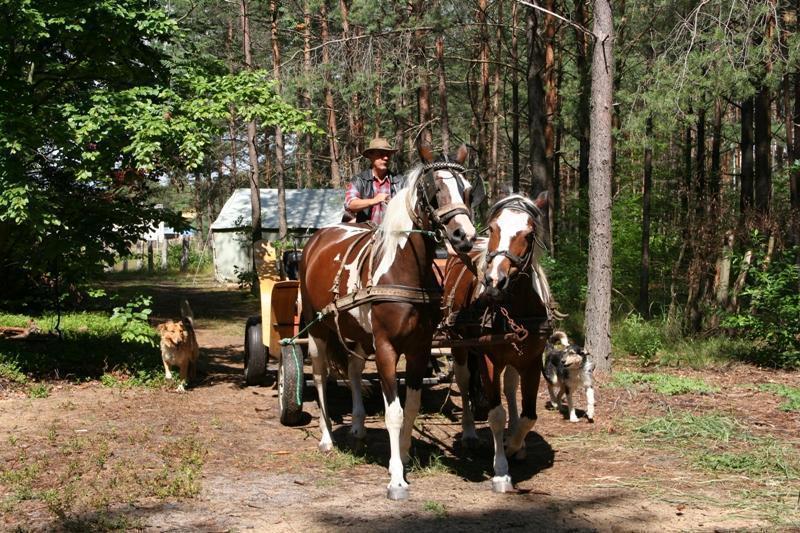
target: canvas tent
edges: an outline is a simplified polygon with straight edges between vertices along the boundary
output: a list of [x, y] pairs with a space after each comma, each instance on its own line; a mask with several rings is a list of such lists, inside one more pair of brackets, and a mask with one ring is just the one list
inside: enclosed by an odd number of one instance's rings
[[[242, 188], [234, 191], [211, 226], [215, 272], [217, 281], [236, 281], [238, 272], [250, 272], [252, 263], [251, 258], [250, 228], [251, 222], [250, 189]], [[286, 216], [289, 233], [302, 242], [316, 229], [340, 221], [343, 213], [344, 191], [332, 189], [286, 189]], [[274, 240], [278, 238], [277, 189], [260, 189], [260, 196], [263, 239]]]

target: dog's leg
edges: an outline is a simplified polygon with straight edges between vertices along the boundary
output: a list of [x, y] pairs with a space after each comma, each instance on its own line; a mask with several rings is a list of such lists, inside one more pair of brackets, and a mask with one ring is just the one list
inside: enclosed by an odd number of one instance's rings
[[190, 361], [187, 356], [179, 365], [179, 373], [181, 381], [178, 387], [178, 391], [185, 392], [185, 385], [188, 381]]
[[462, 435], [461, 439], [462, 443], [465, 447], [473, 447], [478, 440], [478, 438], [475, 428], [472, 406], [472, 399], [469, 392], [470, 373], [467, 362], [467, 355], [463, 350], [453, 349], [455, 379], [462, 399], [462, 406], [463, 410], [461, 423], [462, 429]]
[[594, 391], [593, 386], [590, 385], [586, 387], [585, 392], [587, 400], [587, 412], [586, 410], [587, 417], [590, 422], [594, 422], [594, 408], [595, 404]]
[[569, 422], [578, 422], [579, 420], [576, 414], [574, 404], [574, 391], [568, 386], [566, 386], [566, 394], [568, 407], [569, 417]]
[[508, 433], [512, 435], [516, 432], [519, 422], [519, 415], [516, 400], [516, 395], [520, 380], [519, 372], [512, 365], [507, 365], [504, 374], [504, 394], [506, 398], [508, 409]]
[[[350, 355], [348, 363], [348, 374], [350, 382], [353, 409], [352, 414], [352, 424], [350, 432], [351, 436], [358, 442], [362, 442], [366, 436], [365, 423], [366, 414], [362, 394], [362, 376], [365, 363], [365, 359]], [[358, 346], [357, 353], [367, 358], [362, 348]], [[357, 448], [361, 444], [356, 444]]]
[[560, 403], [557, 395], [556, 388], [556, 384], [549, 381], [547, 381], [547, 387], [550, 399], [549, 402], [549, 407], [558, 410], [560, 407]]
[[164, 365], [165, 371], [165, 375], [166, 379], [170, 380], [174, 379], [173, 378], [170, 368], [168, 364], [165, 360], [161, 359]]
[[319, 425], [320, 425], [321, 437], [319, 444], [320, 451], [327, 452], [333, 450], [333, 441], [331, 435], [331, 424], [327, 406], [326, 391], [326, 385], [328, 374], [328, 366], [326, 348], [326, 343], [322, 338], [309, 334], [309, 353], [311, 357], [315, 386], [317, 390], [320, 410]]

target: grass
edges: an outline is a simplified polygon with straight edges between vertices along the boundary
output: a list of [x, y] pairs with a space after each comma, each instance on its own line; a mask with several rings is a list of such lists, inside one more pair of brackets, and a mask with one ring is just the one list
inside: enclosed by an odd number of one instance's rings
[[656, 417], [634, 423], [630, 428], [642, 438], [644, 443], [664, 447], [674, 447], [677, 452], [687, 457], [694, 466], [707, 471], [746, 475], [761, 483], [766, 483], [770, 480], [800, 480], [800, 456], [794, 447], [771, 438], [757, 437], [748, 432], [745, 426], [732, 417], [717, 413], [695, 415], [690, 413], [671, 413], [665, 416]]
[[359, 455], [347, 450], [334, 449], [330, 452], [324, 454], [316, 451], [321, 457], [324, 467], [331, 472], [336, 472], [347, 469], [351, 469], [357, 466], [362, 465], [367, 463], [367, 459], [363, 456]]
[[771, 392], [788, 400], [784, 402], [778, 407], [782, 410], [789, 412], [800, 411], [800, 388], [781, 384], [771, 383], [759, 385], [759, 390], [766, 392]]
[[614, 372], [612, 386], [624, 388], [632, 388], [633, 386], [643, 384], [649, 386], [654, 392], [667, 395], [694, 394], [710, 394], [718, 391], [718, 389], [709, 385], [705, 382], [699, 379], [676, 376], [660, 373], [644, 373], [625, 371]]
[[136, 525], [123, 517], [108, 514], [111, 505], [151, 498], [170, 500], [195, 497], [200, 492], [202, 471], [207, 452], [201, 441], [193, 436], [178, 438], [163, 437], [159, 445], [151, 440], [145, 445], [157, 452], [144, 459], [131, 460], [126, 457], [124, 440], [115, 434], [77, 437], [69, 431], [57, 431], [54, 425], [46, 431], [47, 446], [52, 452], [48, 457], [38, 456], [42, 436], [22, 435], [8, 440], [8, 446], [0, 457], [0, 483], [3, 487], [5, 496], [0, 498], [0, 511], [11, 512], [22, 502], [31, 501], [40, 502], [55, 517], [64, 523], [72, 524], [70, 531], [105, 530], [124, 530]]
[[45, 383], [42, 382], [31, 385], [28, 389], [28, 397], [33, 398], [40, 399], [49, 397], [50, 391], [50, 387]]
[[[25, 342], [0, 339], [0, 376], [16, 383], [26, 383], [32, 378], [38, 380], [55, 376], [67, 377], [74, 380], [99, 379], [103, 374], [114, 371], [126, 374], [133, 378], [132, 384], [149, 383], [160, 366], [160, 355], [157, 346], [122, 342], [120, 325], [111, 322], [109, 314], [98, 312], [75, 312], [62, 314], [59, 326], [63, 338], [56, 335], [42, 337], [34, 341]], [[17, 326], [26, 325], [30, 317], [24, 315], [0, 314], [0, 325]], [[54, 331], [58, 319], [51, 314], [33, 318], [37, 326], [44, 332]], [[31, 387], [33, 394], [42, 394], [43, 389]], [[148, 333], [153, 340], [157, 339], [157, 333], [153, 330]]]
[[427, 460], [423, 460], [416, 456], [413, 456], [410, 464], [409, 471], [415, 473], [420, 477], [432, 476], [452, 473], [451, 469], [444, 463], [443, 456], [438, 453], [432, 453], [427, 458]]
[[445, 518], [447, 515], [446, 507], [441, 503], [436, 501], [430, 500], [426, 500], [423, 504], [423, 511], [429, 512], [433, 514], [438, 518]]

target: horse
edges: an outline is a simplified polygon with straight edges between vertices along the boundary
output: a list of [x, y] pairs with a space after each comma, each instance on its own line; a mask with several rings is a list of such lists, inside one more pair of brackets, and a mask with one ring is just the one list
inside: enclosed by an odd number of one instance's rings
[[[507, 457], [525, 458], [525, 437], [537, 421], [536, 402], [542, 366], [542, 356], [550, 329], [549, 286], [537, 258], [544, 245], [547, 194], [543, 193], [534, 201], [520, 195], [511, 195], [494, 204], [487, 214], [489, 237], [481, 243], [485, 248], [470, 255], [479, 268], [473, 273], [459, 256], [449, 256], [445, 269], [443, 311], [450, 314], [443, 323], [450, 335], [466, 339], [478, 339], [477, 350], [489, 409], [488, 418], [494, 441], [494, 453], [492, 487], [494, 492], [506, 492], [513, 489]], [[477, 399], [471, 396], [470, 373], [468, 366], [469, 349], [455, 344], [452, 349], [456, 381], [463, 400], [462, 443], [469, 448], [478, 440], [471, 407]], [[501, 376], [509, 410], [509, 436], [503, 449], [506, 413], [501, 403]], [[521, 379], [522, 409], [520, 418], [517, 411], [516, 392]]]
[[[303, 314], [309, 327], [309, 349], [320, 410], [320, 451], [330, 451], [333, 447], [325, 387], [330, 364], [349, 378], [353, 400], [351, 436], [359, 440], [365, 437], [365, 412], [361, 395], [361, 378], [366, 358], [374, 354], [385, 405], [385, 424], [389, 434], [391, 454], [389, 463], [390, 481], [387, 488], [387, 498], [394, 500], [408, 499], [409, 490], [404, 475], [404, 466], [410, 459], [411, 432], [419, 409], [422, 383], [429, 361], [434, 330], [439, 321], [440, 288], [435, 280], [432, 268], [436, 245], [444, 237], [457, 252], [468, 253], [476, 234], [468, 205], [471, 186], [463, 176], [468, 147], [461, 145], [454, 157], [441, 156], [435, 160], [430, 148], [420, 147], [421, 162], [406, 177], [406, 184], [388, 203], [382, 223], [375, 229], [366, 224], [343, 223], [319, 229], [305, 246], [300, 268], [300, 284]], [[407, 389], [404, 409], [399, 400], [396, 367], [401, 354], [405, 356]]]

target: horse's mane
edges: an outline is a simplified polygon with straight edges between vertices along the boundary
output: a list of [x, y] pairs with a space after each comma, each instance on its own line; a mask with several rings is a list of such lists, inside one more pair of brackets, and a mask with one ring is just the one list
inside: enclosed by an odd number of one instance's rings
[[[410, 211], [416, 206], [417, 200], [416, 185], [423, 171], [423, 165], [418, 163], [406, 176], [405, 184], [388, 203], [383, 219], [377, 230], [375, 247], [376, 255], [381, 258], [375, 273], [385, 273], [394, 262], [397, 250], [404, 247], [414, 223]], [[377, 283], [378, 279], [373, 279], [373, 283]]]

